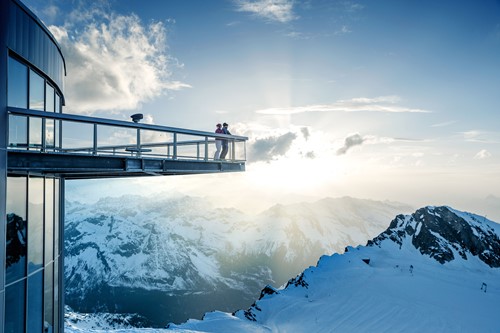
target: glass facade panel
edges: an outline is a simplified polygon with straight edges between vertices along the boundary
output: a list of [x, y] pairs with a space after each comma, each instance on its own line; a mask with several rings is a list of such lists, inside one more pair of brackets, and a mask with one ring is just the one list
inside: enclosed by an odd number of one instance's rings
[[[7, 177], [7, 227], [8, 231], [7, 252], [7, 274], [5, 332], [59, 332], [58, 322], [63, 319], [59, 313], [61, 309], [59, 256], [61, 238], [59, 229], [60, 187], [61, 183], [60, 179], [46, 177]], [[57, 254], [54, 259], [54, 247], [56, 247]], [[28, 275], [25, 268], [28, 267]]]
[[55, 92], [53, 87], [47, 83], [46, 85], [45, 92], [46, 97], [45, 100], [45, 111], [50, 112], [54, 112], [55, 110]]
[[45, 142], [46, 148], [50, 149], [55, 147], [55, 124], [56, 124], [55, 120], [51, 119], [45, 119]]
[[41, 271], [33, 275], [28, 278], [27, 295], [27, 332], [42, 332], [43, 306], [43, 295], [44, 291], [43, 286], [43, 272]]
[[83, 150], [86, 149], [91, 149], [93, 145], [93, 131], [94, 129], [93, 124], [88, 124], [70, 121], [63, 121], [62, 126], [62, 136], [63, 134], [62, 142], [63, 148], [78, 148]]
[[45, 253], [45, 265], [49, 264], [53, 259], [53, 247], [54, 217], [54, 179], [50, 178], [46, 178], [45, 183]]
[[22, 108], [27, 108], [28, 94], [28, 68], [24, 65], [18, 61], [10, 57], [9, 56], [8, 63], [8, 105], [10, 106]]
[[[53, 148], [55, 141], [55, 120], [45, 119], [45, 142], [46, 148]], [[57, 96], [53, 87], [47, 83], [46, 85], [45, 92], [46, 97], [45, 100], [45, 110], [48, 112], [55, 112], [55, 97]]]
[[54, 323], [56, 323], [55, 327], [54, 328], [54, 333], [58, 333], [59, 332], [59, 328], [57, 325], [62, 318], [61, 319], [59, 315], [60, 313], [60, 294], [59, 281], [61, 281], [63, 277], [59, 275], [59, 268], [60, 262], [57, 258], [54, 263]]
[[41, 136], [42, 132], [42, 120], [43, 119], [39, 118], [30, 117], [29, 120], [29, 146], [33, 148], [40, 148], [42, 144], [42, 140]]
[[54, 282], [53, 275], [53, 270], [54, 264], [52, 263], [45, 267], [44, 274], [44, 327], [46, 332], [52, 332], [54, 324], [54, 298], [53, 293], [54, 287], [53, 280]]
[[56, 112], [60, 113], [61, 111], [61, 98], [57, 93], [55, 96], [55, 112]]
[[[56, 148], [60, 148], [60, 135], [61, 121], [55, 121], [54, 124], [54, 145]], [[55, 112], [60, 113], [62, 112], [61, 105], [61, 97], [56, 92], [55, 97]]]
[[26, 117], [22, 116], [17, 116], [9, 115], [9, 146], [14, 147], [26, 147], [27, 143], [27, 125], [28, 121]]
[[60, 120], [56, 120], [54, 124], [54, 145], [56, 148], [60, 148], [61, 146], [60, 138], [61, 130], [61, 122]]
[[6, 210], [7, 214], [6, 255], [6, 284], [11, 283], [26, 275], [27, 235], [26, 207], [27, 203], [27, 181], [26, 177], [8, 177], [7, 182], [7, 191]]
[[26, 279], [24, 279], [12, 285], [7, 287], [5, 293], [5, 333], [20, 333], [25, 332], [25, 285]]
[[54, 233], [54, 257], [56, 258], [59, 256], [60, 252], [60, 248], [59, 244], [60, 242], [59, 238], [60, 230], [61, 225], [60, 224], [60, 190], [60, 179], [55, 178], [57, 179], [54, 180], [55, 185], [54, 190], [54, 226], [55, 224]]
[[42, 267], [43, 263], [43, 247], [44, 225], [43, 221], [44, 215], [44, 205], [43, 201], [44, 195], [44, 179], [40, 177], [30, 177], [28, 185], [28, 196], [29, 200], [28, 211], [28, 273], [33, 272]]
[[32, 70], [30, 70], [29, 96], [29, 109], [39, 110], [44, 111], [44, 95], [45, 97], [44, 91], [45, 83], [43, 78]]

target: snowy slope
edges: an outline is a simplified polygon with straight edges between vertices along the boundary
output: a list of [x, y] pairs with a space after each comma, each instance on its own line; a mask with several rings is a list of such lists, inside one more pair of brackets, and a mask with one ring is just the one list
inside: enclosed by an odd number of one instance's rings
[[457, 211], [448, 207], [425, 207], [410, 215], [398, 215], [384, 232], [369, 242], [367, 246], [349, 247], [345, 253], [321, 257], [317, 266], [308, 268], [284, 287], [278, 290], [268, 286], [262, 291], [260, 299], [249, 309], [235, 314], [216, 312], [207, 313], [203, 320], [191, 320], [182, 325], [171, 325], [170, 329], [131, 329], [99, 331], [66, 327], [66, 332], [160, 333], [175, 332], [191, 333], [202, 332], [367, 332], [497, 332], [500, 325], [500, 242], [500, 225], [477, 215]]
[[[387, 220], [410, 207], [401, 204], [348, 198], [326, 199], [316, 202], [285, 206], [278, 205], [257, 215], [247, 215], [233, 209], [215, 209], [200, 198], [185, 197], [175, 198], [124, 196], [119, 198], [105, 198], [93, 205], [82, 205], [72, 201], [66, 204], [65, 256], [66, 302], [79, 311], [135, 311], [131, 305], [123, 306], [112, 302], [128, 302], [126, 294], [141, 295], [140, 299], [146, 303], [167, 302], [154, 314], [175, 322], [183, 321], [196, 316], [185, 312], [196, 305], [199, 315], [222, 304], [230, 311], [250, 305], [265, 284], [280, 285], [312, 264], [322, 255], [342, 251], [346, 245], [363, 243], [377, 235], [387, 227]], [[175, 303], [178, 314], [173, 317], [164, 316], [172, 307]], [[170, 300], [158, 300], [158, 293], [173, 296]], [[191, 297], [187, 304], [179, 304], [187, 298]]]
[[346, 253], [322, 257], [316, 267], [311, 267], [289, 282], [285, 288], [278, 290], [268, 287], [263, 290], [262, 297], [248, 310], [238, 312], [233, 316], [226, 313], [214, 312], [207, 315], [203, 321], [191, 320], [180, 326], [171, 325], [171, 330], [179, 332], [392, 332], [499, 332], [500, 323], [500, 225], [479, 216], [454, 210], [448, 207], [426, 207], [410, 215], [399, 215], [391, 223], [390, 227], [366, 246], [350, 247]]

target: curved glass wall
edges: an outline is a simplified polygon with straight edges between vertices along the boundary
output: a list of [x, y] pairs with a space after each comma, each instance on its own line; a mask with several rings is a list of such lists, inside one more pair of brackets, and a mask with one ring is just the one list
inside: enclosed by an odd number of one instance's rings
[[[37, 71], [13, 56], [9, 56], [8, 61], [8, 106], [51, 112], [61, 112], [61, 98], [58, 92], [51, 84], [49, 80], [40, 75]], [[54, 149], [58, 147], [59, 140], [58, 135], [60, 130], [60, 124], [54, 120], [49, 120], [38, 118], [32, 118], [28, 119], [22, 116], [11, 116], [9, 119], [9, 147], [16, 148], [27, 148], [31, 150], [40, 150], [43, 146], [46, 149]]]
[[15, 28], [9, 29], [7, 39], [9, 48], [34, 65], [49, 77], [59, 87], [63, 90], [63, 83], [65, 72], [65, 65], [63, 56], [54, 38], [45, 26], [33, 15], [29, 11], [23, 4], [17, 1], [12, 1], [9, 3], [8, 26]]
[[[59, 243], [61, 239], [62, 217], [59, 211], [62, 207], [58, 200], [64, 200], [61, 191], [63, 184], [56, 176], [33, 174], [16, 175], [4, 172], [0, 182], [4, 196], [0, 209], [5, 217], [3, 224], [5, 232], [3, 255], [4, 281], [0, 280], [0, 333], [17, 333], [58, 332], [62, 329], [60, 312], [62, 274], [60, 269], [62, 248]], [[0, 57], [0, 89], [0, 106], [3, 111], [6, 106], [23, 109], [29, 109], [50, 112], [60, 112], [63, 104], [63, 81], [65, 74], [65, 65], [62, 53], [54, 37], [38, 18], [19, 0], [1, 0], [0, 4], [1, 28], [0, 45], [4, 50], [4, 55]], [[39, 151], [45, 149], [56, 149], [59, 143], [60, 125], [56, 120], [38, 119], [12, 115], [5, 115], [6, 122], [2, 121], [2, 132], [8, 136], [7, 147], [20, 148]], [[7, 154], [0, 155], [0, 162], [6, 165]]]
[[[59, 178], [29, 175], [25, 176], [12, 176], [7, 177], [6, 215], [7, 219], [6, 233], [5, 290], [5, 314], [4, 333], [59, 332], [61, 290], [59, 268], [61, 251], [60, 240], [60, 214], [61, 182]], [[62, 58], [56, 55], [47, 57], [45, 50], [51, 48], [50, 43], [39, 45], [36, 41], [44, 41], [48, 37], [34, 32], [43, 30], [32, 25], [34, 21], [25, 15], [14, 6], [10, 6], [14, 14], [19, 34], [9, 47], [20, 55], [10, 52], [7, 63], [7, 106], [50, 112], [61, 112], [62, 100], [59, 87], [54, 86], [53, 82], [61, 83], [63, 65], [55, 66]], [[60, 125], [58, 121], [38, 118], [28, 118], [21, 116], [10, 116], [9, 121], [9, 147], [35, 150], [56, 148], [60, 141], [58, 138]], [[21, 39], [30, 28], [32, 32], [29, 38]], [[55, 59], [54, 64], [44, 65], [49, 59]], [[36, 45], [27, 45], [34, 41]], [[21, 30], [27, 25], [29, 29]]]
[[6, 281], [5, 295], [6, 299], [5, 316], [5, 333], [58, 332], [58, 325], [53, 325], [59, 321], [59, 304], [61, 288], [59, 286], [59, 267], [61, 251], [60, 240], [60, 215], [59, 211], [60, 187], [60, 180], [56, 178], [36, 176], [8, 176], [7, 181], [7, 198]]

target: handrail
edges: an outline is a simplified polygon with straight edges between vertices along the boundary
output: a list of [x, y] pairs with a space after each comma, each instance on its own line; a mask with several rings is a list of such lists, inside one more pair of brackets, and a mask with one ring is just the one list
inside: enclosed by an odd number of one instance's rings
[[175, 133], [198, 136], [207, 136], [217, 138], [231, 138], [240, 141], [244, 141], [248, 140], [248, 137], [243, 136], [222, 134], [210, 132], [171, 127], [160, 125], [136, 123], [118, 120], [69, 114], [41, 111], [12, 107], [7, 107], [9, 113], [17, 115], [32, 116], [60, 120], [73, 121], [92, 124], [113, 126], [158, 131]]
[[[38, 118], [42, 118], [42, 129], [41, 142], [32, 145], [28, 137], [25, 145], [22, 141], [10, 143], [12, 148], [19, 147], [26, 149], [34, 148], [44, 152], [74, 153], [83, 152], [98, 155], [110, 154], [115, 155], [131, 154], [139, 157], [144, 153], [149, 156], [174, 159], [184, 158], [208, 161], [213, 159], [208, 156], [208, 145], [213, 143], [217, 140], [226, 140], [230, 145], [230, 159], [225, 161], [237, 162], [246, 161], [246, 142], [248, 138], [244, 136], [230, 135], [150, 124], [143, 124], [118, 120], [59, 113], [41, 111], [12, 107], [8, 107], [8, 113], [12, 115]], [[86, 147], [69, 147], [64, 144], [62, 133], [65, 122], [92, 124], [92, 137]], [[136, 129], [137, 134], [134, 142], [115, 145], [111, 144], [103, 145], [98, 144], [98, 125], [114, 128]], [[59, 121], [61, 127], [59, 131], [60, 141], [57, 146], [46, 147], [45, 129], [46, 119]], [[147, 142], [141, 142], [141, 131], [152, 131], [171, 134], [173, 139], [169, 141]], [[179, 155], [178, 150], [180, 146], [193, 146], [196, 150], [195, 156]], [[235, 143], [243, 143], [243, 149], [239, 151], [243, 158], [236, 158]], [[201, 137], [197, 140], [179, 140], [179, 134], [194, 137]], [[152, 148], [163, 148], [167, 148], [167, 154], [159, 151], [152, 152]], [[203, 157], [200, 156], [200, 145], [204, 145]]]

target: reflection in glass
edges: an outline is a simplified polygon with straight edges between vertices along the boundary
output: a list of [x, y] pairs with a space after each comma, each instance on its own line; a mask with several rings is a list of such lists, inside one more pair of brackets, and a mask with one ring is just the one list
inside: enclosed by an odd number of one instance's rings
[[7, 305], [5, 308], [5, 333], [15, 333], [24, 332], [25, 326], [25, 306], [24, 308], [25, 300], [25, 286], [26, 278], [13, 285], [6, 287], [5, 294], [5, 304]]
[[28, 294], [27, 305], [27, 332], [42, 332], [42, 328], [43, 304], [43, 286], [42, 288], [43, 278], [42, 271], [41, 271], [33, 275], [28, 278], [28, 285], [27, 290]]
[[41, 76], [35, 73], [34, 71], [30, 70], [29, 99], [29, 109], [39, 110], [44, 111], [44, 89], [45, 85], [44, 80]]
[[44, 191], [44, 179], [40, 177], [30, 177], [28, 185], [28, 197], [29, 201], [28, 210], [28, 274], [42, 267], [43, 263], [43, 243], [44, 225], [43, 221], [44, 213], [43, 199]]
[[[54, 136], [54, 146], [58, 148], [60, 147], [60, 139], [59, 134], [60, 136], [61, 121], [55, 121]], [[55, 112], [60, 113], [61, 111], [61, 98], [56, 92], [55, 99]]]
[[53, 282], [54, 281], [53, 276], [53, 263], [45, 267], [44, 272], [44, 327], [48, 333], [53, 330], [54, 317], [53, 319], [54, 309]]
[[[60, 305], [59, 298], [60, 300], [59, 294], [60, 290], [59, 285], [60, 278], [59, 273], [60, 262], [57, 259], [54, 263], [54, 323], [58, 323], [60, 319], [59, 316]], [[59, 333], [59, 329], [57, 325], [54, 328], [54, 333]]]
[[53, 239], [54, 217], [54, 179], [50, 178], [46, 178], [45, 183], [45, 246], [45, 259], [44, 261], [46, 265], [53, 260]]
[[[55, 136], [55, 120], [51, 119], [45, 119], [45, 142], [46, 148], [53, 148], [55, 141], [54, 142]], [[55, 95], [56, 97], [55, 91], [53, 87], [47, 83], [46, 85], [45, 92], [46, 97], [45, 98], [45, 111], [50, 112], [55, 112]]]
[[79, 148], [83, 150], [91, 150], [93, 146], [93, 131], [94, 129], [93, 124], [87, 124], [69, 121], [64, 121], [62, 125], [63, 136], [62, 140], [63, 148]]
[[42, 132], [42, 118], [29, 117], [29, 146], [31, 147], [40, 148], [42, 144], [42, 140], [41, 136]]
[[8, 63], [8, 105], [10, 106], [22, 108], [27, 108], [28, 94], [28, 71], [27, 67], [16, 60], [10, 57], [9, 56]]
[[54, 181], [54, 216], [54, 257], [56, 258], [59, 256], [60, 252], [59, 240], [60, 220], [60, 204], [59, 206], [60, 198], [60, 179], [56, 178]]
[[[135, 147], [137, 144], [137, 130], [135, 129], [121, 128], [112, 126], [100, 125], [97, 128], [97, 136], [98, 148], [100, 151], [119, 152], [125, 152], [127, 147]], [[119, 147], [118, 149], [115, 147]]]
[[45, 92], [45, 111], [50, 112], [54, 112], [55, 110], [55, 100], [54, 95], [55, 95], [53, 87], [47, 83], [46, 85]]
[[53, 119], [45, 119], [45, 140], [46, 148], [54, 148], [55, 144], [55, 120]]
[[55, 97], [55, 110], [53, 110], [57, 113], [60, 113], [61, 111], [61, 97], [56, 92]]
[[27, 144], [27, 117], [19, 116], [9, 115], [9, 145], [12, 147], [25, 147]]
[[7, 177], [7, 191], [6, 210], [7, 214], [6, 243], [6, 284], [11, 283], [26, 275], [27, 234], [26, 211], [27, 194], [26, 177]]

